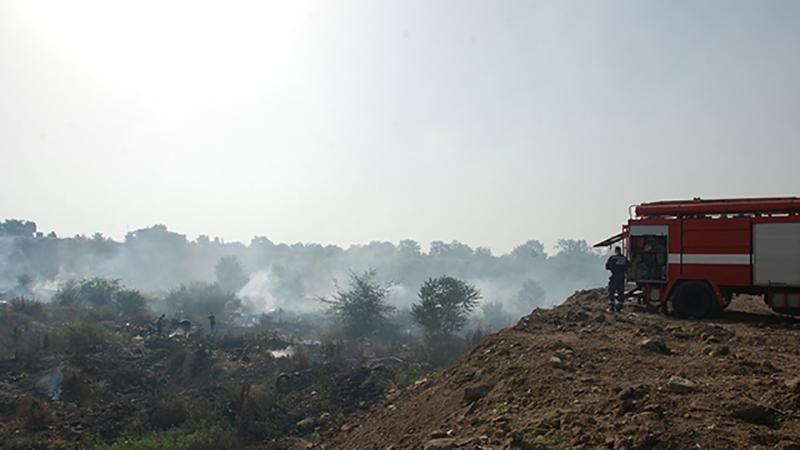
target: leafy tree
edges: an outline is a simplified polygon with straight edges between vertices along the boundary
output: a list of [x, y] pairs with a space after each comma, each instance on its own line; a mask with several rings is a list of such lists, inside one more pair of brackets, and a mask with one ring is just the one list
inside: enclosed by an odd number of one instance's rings
[[145, 297], [139, 290], [125, 288], [118, 279], [106, 279], [97, 277], [90, 279], [84, 279], [77, 282], [71, 280], [61, 287], [54, 298], [55, 302], [65, 305], [79, 305], [97, 309], [103, 308], [127, 315], [136, 315], [146, 310], [147, 302]]
[[490, 248], [481, 246], [482, 247], [477, 247], [475, 250], [475, 256], [486, 258], [490, 258], [493, 256], [492, 251]]
[[59, 289], [55, 297], [56, 302], [67, 305], [81, 305], [93, 307], [99, 307], [113, 304], [115, 296], [122, 288], [119, 279], [106, 279], [97, 277], [90, 279], [83, 279], [77, 282], [71, 280]]
[[436, 278], [431, 278], [425, 281], [418, 291], [419, 303], [413, 305], [411, 311], [413, 319], [421, 326], [429, 338], [449, 336], [463, 328], [469, 315], [482, 297], [479, 290], [473, 286], [461, 280], [447, 276]]
[[12, 299], [10, 303], [10, 308], [13, 312], [25, 314], [32, 317], [39, 317], [43, 316], [45, 312], [43, 304], [35, 300], [26, 298], [21, 296]]
[[17, 277], [17, 284], [16, 291], [22, 295], [30, 295], [32, 286], [33, 280], [28, 274], [22, 274]]
[[585, 280], [593, 278], [593, 273], [597, 280], [602, 280], [602, 273], [598, 268], [602, 267], [602, 259], [600, 255], [590, 247], [585, 240], [565, 239], [559, 239], [556, 244], [558, 251], [549, 261], [554, 269], [560, 273], [563, 277], [568, 277], [573, 278], [585, 285]]
[[217, 263], [215, 267], [216, 282], [219, 287], [226, 292], [236, 293], [249, 282], [249, 276], [244, 269], [236, 256], [223, 256]]
[[414, 240], [401, 240], [398, 244], [396, 248], [397, 254], [402, 256], [411, 257], [415, 257], [420, 256], [421, 252], [421, 248], [418, 242]]
[[335, 318], [349, 336], [360, 338], [372, 335], [378, 332], [387, 321], [389, 313], [395, 309], [386, 302], [391, 289], [391, 284], [381, 284], [377, 279], [376, 270], [370, 269], [362, 274], [350, 273], [350, 286], [346, 291], [337, 286], [337, 291], [331, 298], [319, 298], [320, 301], [328, 305], [328, 314]]
[[84, 303], [86, 303], [94, 307], [99, 307], [112, 304], [114, 302], [115, 296], [122, 288], [119, 279], [105, 279], [97, 277], [95, 278], [81, 280], [79, 286], [80, 295]]
[[515, 299], [520, 308], [524, 310], [527, 310], [543, 303], [545, 299], [546, 292], [536, 280], [526, 280], [523, 284]]
[[559, 239], [556, 244], [557, 249], [559, 254], [571, 255], [576, 254], [591, 254], [593, 253], [591, 248], [585, 240], [565, 239]]
[[448, 243], [441, 241], [432, 241], [430, 245], [429, 256], [459, 258], [468, 258], [472, 256], [474, 252], [471, 247], [458, 241], [455, 240]]
[[54, 297], [54, 301], [62, 305], [76, 305], [80, 304], [82, 300], [80, 295], [80, 291], [77, 280], [69, 279], [64, 285], [60, 286]]
[[240, 304], [233, 294], [225, 291], [217, 284], [196, 281], [188, 284], [183, 284], [169, 292], [165, 300], [167, 304], [175, 311], [188, 315], [196, 319], [205, 317], [206, 314], [213, 313], [218, 316], [226, 315], [229, 312], [238, 308]]
[[139, 314], [146, 310], [146, 299], [142, 293], [135, 289], [122, 289], [115, 295], [115, 305], [119, 311], [126, 315], [134, 315]]
[[137, 268], [125, 274], [125, 278], [139, 288], [146, 290], [155, 290], [162, 289], [180, 282], [187, 282], [192, 279], [193, 275], [192, 253], [185, 235], [169, 231], [165, 225], [155, 225], [151, 227], [133, 231], [126, 234], [124, 244], [126, 261], [129, 266]]
[[278, 298], [295, 300], [304, 298], [306, 294], [305, 288], [303, 284], [303, 274], [279, 264], [271, 266], [269, 271], [270, 277], [274, 282], [270, 289], [270, 293]]
[[492, 301], [488, 302], [484, 302], [480, 307], [483, 318], [483, 321], [491, 332], [508, 326], [513, 323], [514, 319], [510, 314], [506, 312], [505, 308], [502, 302], [498, 301]]
[[11, 219], [7, 219], [0, 224], [0, 236], [9, 236], [18, 237], [16, 236], [33, 237], [37, 230], [35, 222], [25, 220]]
[[511, 251], [511, 256], [518, 258], [526, 257], [531, 258], [544, 258], [545, 254], [543, 245], [540, 241], [536, 240], [529, 240], [523, 244], [516, 247]]

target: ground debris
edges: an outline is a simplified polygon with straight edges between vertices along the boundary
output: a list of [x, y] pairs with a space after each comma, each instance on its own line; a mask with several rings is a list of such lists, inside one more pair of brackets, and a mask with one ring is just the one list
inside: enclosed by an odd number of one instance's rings
[[[797, 349], [796, 320], [779, 316], [766, 309], [758, 299], [736, 298], [720, 318], [703, 321], [679, 320], [629, 304], [624, 313], [605, 313], [605, 293], [601, 290], [580, 291], [555, 308], [535, 310], [511, 328], [484, 339], [482, 343], [439, 376], [430, 378], [424, 390], [407, 389], [391, 400], [395, 409], [382, 408], [352, 419], [353, 426], [347, 434], [333, 434], [326, 439], [328, 449], [382, 449], [390, 442], [395, 450], [451, 447], [458, 436], [479, 436], [468, 448], [621, 448], [633, 449], [732, 448], [799, 448], [800, 420], [800, 358]], [[444, 436], [442, 430], [455, 430], [453, 436]]]
[[669, 390], [674, 393], [681, 394], [686, 394], [694, 392], [698, 390], [696, 383], [688, 379], [676, 376], [671, 376], [668, 382]]

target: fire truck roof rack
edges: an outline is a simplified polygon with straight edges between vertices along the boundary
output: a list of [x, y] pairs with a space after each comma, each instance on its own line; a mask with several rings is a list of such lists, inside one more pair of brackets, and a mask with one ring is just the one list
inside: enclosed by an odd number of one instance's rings
[[776, 197], [770, 198], [715, 199], [704, 199], [696, 198], [692, 200], [666, 201], [643, 203], [635, 207], [636, 216], [640, 218], [649, 217], [679, 216], [732, 215], [732, 214], [753, 215], [792, 214], [800, 214], [800, 197]]

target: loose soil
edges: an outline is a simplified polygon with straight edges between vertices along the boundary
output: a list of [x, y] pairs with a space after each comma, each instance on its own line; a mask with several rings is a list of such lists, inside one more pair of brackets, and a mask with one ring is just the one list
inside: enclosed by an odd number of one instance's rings
[[535, 310], [515, 326], [488, 337], [455, 364], [372, 407], [367, 414], [354, 416], [336, 431], [323, 437], [320, 447], [331, 449], [531, 449], [564, 448], [666, 449], [800, 448], [800, 319], [773, 314], [757, 297], [739, 297], [717, 318], [695, 321], [672, 318], [633, 304], [620, 313], [606, 312], [603, 290], [578, 291], [562, 305], [548, 310]]

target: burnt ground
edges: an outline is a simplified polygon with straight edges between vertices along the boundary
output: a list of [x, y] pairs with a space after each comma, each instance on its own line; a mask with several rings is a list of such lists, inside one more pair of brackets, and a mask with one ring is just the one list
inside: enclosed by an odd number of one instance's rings
[[[78, 353], [56, 349], [17, 360], [0, 360], [0, 449], [89, 449], [142, 436], [151, 436], [200, 427], [222, 427], [224, 437], [230, 438], [223, 448], [219, 442], [210, 442], [208, 448], [286, 449], [306, 446], [321, 428], [338, 426], [343, 417], [368, 407], [383, 398], [384, 392], [393, 388], [396, 371], [403, 367], [392, 358], [372, 360], [350, 356], [329, 348], [312, 347], [304, 348], [273, 332], [215, 337], [200, 334], [182, 338], [160, 337], [127, 323], [107, 340], [88, 334], [84, 350]], [[275, 358], [273, 349], [295, 348], [291, 356]], [[47, 330], [46, 325], [38, 322], [25, 329]]]
[[352, 416], [339, 430], [323, 437], [320, 449], [531, 449], [564, 448], [667, 449], [800, 448], [800, 319], [772, 314], [758, 298], [740, 297], [717, 318], [700, 321], [678, 320], [629, 304], [623, 313], [607, 313], [602, 290], [577, 292], [562, 305], [549, 310], [535, 310], [515, 326], [488, 337], [451, 367], [432, 376], [372, 407], [369, 413]]

